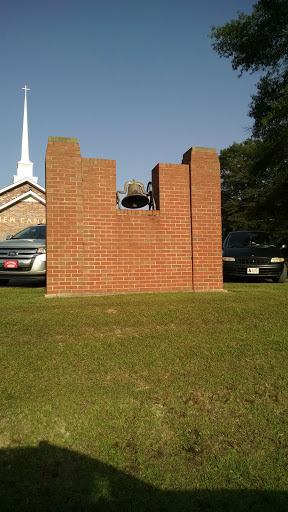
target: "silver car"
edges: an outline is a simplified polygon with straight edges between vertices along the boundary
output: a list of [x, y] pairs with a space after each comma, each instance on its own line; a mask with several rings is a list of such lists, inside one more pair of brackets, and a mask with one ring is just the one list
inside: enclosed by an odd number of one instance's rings
[[0, 284], [7, 284], [12, 279], [46, 279], [46, 224], [40, 224], [33, 226], [27, 227], [15, 235], [7, 237], [6, 241], [0, 241]]

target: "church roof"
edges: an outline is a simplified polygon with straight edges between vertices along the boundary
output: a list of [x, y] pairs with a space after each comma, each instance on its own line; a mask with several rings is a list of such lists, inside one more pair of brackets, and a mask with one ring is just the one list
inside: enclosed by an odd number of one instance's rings
[[36, 188], [43, 193], [45, 193], [45, 188], [44, 188], [30, 178], [22, 178], [22, 179], [4, 188], [0, 189], [0, 195], [4, 193], [8, 192], [26, 183], [32, 184], [31, 185], [35, 188]]
[[46, 204], [46, 200], [42, 197], [31, 190], [28, 191], [1, 205], [0, 208], [0, 212], [12, 206], [17, 203], [28, 199], [29, 198], [34, 199], [34, 200], [39, 202], [44, 205]]

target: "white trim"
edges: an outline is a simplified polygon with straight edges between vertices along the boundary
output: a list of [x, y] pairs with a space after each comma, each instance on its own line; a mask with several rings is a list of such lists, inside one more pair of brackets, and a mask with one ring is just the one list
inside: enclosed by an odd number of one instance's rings
[[32, 197], [43, 204], [44, 205], [46, 205], [46, 203], [45, 199], [44, 199], [37, 194], [36, 195], [33, 191], [29, 191], [23, 194], [0, 206], [0, 212], [5, 209], [27, 198], [28, 197]]
[[7, 192], [14, 188], [18, 187], [18, 186], [23, 184], [27, 182], [28, 183], [32, 185], [36, 188], [40, 190], [41, 192], [45, 193], [45, 188], [44, 188], [31, 179], [29, 178], [24, 178], [2, 189], [0, 189], [0, 194]]

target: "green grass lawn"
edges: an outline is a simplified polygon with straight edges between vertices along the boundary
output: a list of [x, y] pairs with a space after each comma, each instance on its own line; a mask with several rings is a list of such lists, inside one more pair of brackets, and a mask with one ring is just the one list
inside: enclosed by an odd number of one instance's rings
[[287, 411], [288, 284], [230, 283], [224, 286], [228, 293], [184, 293], [134, 294], [77, 298], [44, 298], [45, 288], [1, 287], [0, 295], [1, 358], [2, 362], [0, 439], [2, 475], [2, 511], [190, 511], [287, 511]]

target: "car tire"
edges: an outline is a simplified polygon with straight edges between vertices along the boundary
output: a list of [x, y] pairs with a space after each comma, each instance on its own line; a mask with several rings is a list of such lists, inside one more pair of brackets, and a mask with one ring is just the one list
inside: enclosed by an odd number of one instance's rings
[[283, 270], [279, 278], [280, 279], [275, 279], [274, 277], [273, 281], [275, 283], [284, 283], [286, 281], [287, 277], [287, 266], [284, 264]]
[[0, 286], [4, 286], [8, 284], [9, 283], [9, 279], [0, 279]]

